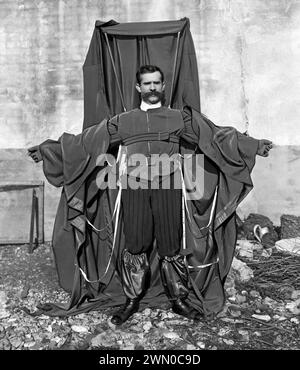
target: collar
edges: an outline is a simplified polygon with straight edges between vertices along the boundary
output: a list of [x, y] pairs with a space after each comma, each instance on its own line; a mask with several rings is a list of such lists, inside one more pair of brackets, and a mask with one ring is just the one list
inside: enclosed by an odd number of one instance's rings
[[155, 104], [149, 104], [143, 101], [142, 100], [140, 107], [140, 108], [142, 111], [146, 111], [150, 109], [160, 108], [162, 106], [161, 102], [159, 102]]

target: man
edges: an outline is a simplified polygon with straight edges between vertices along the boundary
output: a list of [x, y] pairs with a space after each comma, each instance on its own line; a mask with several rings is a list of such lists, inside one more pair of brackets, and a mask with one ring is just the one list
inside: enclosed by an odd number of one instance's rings
[[[127, 300], [124, 305], [112, 318], [112, 322], [116, 325], [121, 325], [139, 309], [139, 304], [146, 292], [150, 281], [149, 253], [155, 236], [158, 252], [161, 278], [166, 294], [171, 302], [173, 311], [191, 319], [199, 319], [201, 314], [186, 301], [189, 294], [189, 275], [184, 258], [181, 254], [182, 231], [182, 216], [181, 212], [182, 198], [182, 191], [175, 186], [176, 169], [173, 168], [166, 177], [160, 172], [157, 178], [147, 176], [155, 162], [155, 155], [165, 155], [172, 157], [180, 152], [180, 141], [185, 141], [197, 147], [201, 131], [195, 121], [185, 118], [189, 115], [186, 110], [181, 111], [168, 108], [163, 106], [165, 85], [163, 72], [156, 66], [148, 65], [140, 67], [138, 71], [136, 88], [141, 97], [141, 108], [120, 114], [107, 121], [107, 129], [110, 136], [110, 143], [112, 147], [122, 144], [126, 151], [128, 178], [132, 178], [137, 165], [130, 160], [137, 154], [142, 154], [146, 159], [144, 166], [146, 175], [140, 174], [138, 180], [146, 186], [122, 189], [122, 204], [124, 219], [125, 246], [121, 258], [121, 275], [122, 287]], [[267, 156], [273, 144], [268, 140], [257, 140], [252, 139], [258, 155]], [[37, 162], [43, 159], [38, 147], [31, 147], [28, 154]], [[170, 188], [164, 188], [166, 178], [170, 181]]]

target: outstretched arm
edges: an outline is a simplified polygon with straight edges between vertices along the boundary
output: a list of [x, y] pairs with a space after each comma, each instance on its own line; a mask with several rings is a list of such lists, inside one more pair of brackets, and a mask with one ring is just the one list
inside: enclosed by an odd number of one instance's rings
[[28, 155], [37, 163], [43, 160], [42, 155], [40, 150], [39, 145], [38, 145], [28, 148]]
[[264, 157], [265, 157], [269, 156], [269, 152], [273, 147], [273, 143], [269, 140], [265, 139], [261, 139], [258, 144], [257, 155]]

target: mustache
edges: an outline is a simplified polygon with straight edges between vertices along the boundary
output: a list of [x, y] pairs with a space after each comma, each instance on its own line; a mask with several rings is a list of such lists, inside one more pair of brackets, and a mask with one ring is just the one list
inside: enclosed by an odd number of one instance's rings
[[152, 91], [154, 92], [147, 92], [142, 94], [142, 96], [145, 100], [146, 99], [153, 96], [160, 98], [162, 98], [164, 96], [164, 92]]

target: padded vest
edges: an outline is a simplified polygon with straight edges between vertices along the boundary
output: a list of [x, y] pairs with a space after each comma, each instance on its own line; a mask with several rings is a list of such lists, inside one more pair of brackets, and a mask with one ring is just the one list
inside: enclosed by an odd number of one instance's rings
[[127, 149], [127, 156], [129, 159], [131, 154], [142, 154], [149, 157], [153, 154], [161, 155], [162, 154], [172, 155], [179, 152], [179, 136], [174, 134], [184, 128], [184, 123], [180, 110], [171, 109], [163, 107], [147, 110], [146, 112], [139, 109], [135, 109], [129, 112], [122, 113], [119, 117], [118, 132], [121, 135], [122, 143]]

